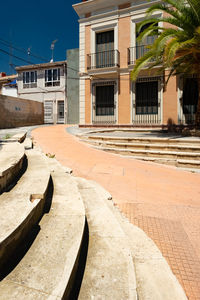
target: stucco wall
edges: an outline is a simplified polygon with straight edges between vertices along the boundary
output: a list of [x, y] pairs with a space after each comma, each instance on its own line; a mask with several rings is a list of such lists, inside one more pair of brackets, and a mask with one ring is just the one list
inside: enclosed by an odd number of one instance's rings
[[91, 83], [89, 79], [85, 80], [85, 124], [91, 124], [92, 120], [91, 111]]
[[19, 127], [21, 126], [36, 125], [43, 124], [44, 122], [44, 114], [43, 103], [38, 102], [19, 98], [1, 95], [0, 96], [0, 129], [7, 128]]
[[79, 122], [79, 71], [78, 73], [79, 67], [79, 49], [72, 49], [67, 51], [67, 123], [70, 124], [78, 124]]
[[170, 124], [170, 123], [174, 124], [178, 124], [178, 95], [177, 78], [175, 77], [171, 77], [165, 89], [165, 91], [163, 94], [163, 124]]

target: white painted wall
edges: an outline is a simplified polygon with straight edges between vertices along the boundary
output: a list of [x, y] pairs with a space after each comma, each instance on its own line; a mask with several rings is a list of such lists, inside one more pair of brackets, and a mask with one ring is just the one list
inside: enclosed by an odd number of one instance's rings
[[15, 87], [3, 86], [1, 91], [2, 95], [10, 96], [14, 97], [18, 97], [18, 95], [17, 88]]

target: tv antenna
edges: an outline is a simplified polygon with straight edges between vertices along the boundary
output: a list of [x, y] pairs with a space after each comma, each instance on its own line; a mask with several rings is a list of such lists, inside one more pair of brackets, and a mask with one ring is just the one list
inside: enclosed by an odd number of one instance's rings
[[55, 43], [59, 40], [55, 39], [57, 40], [52, 41], [51, 46], [52, 53], [52, 57], [50, 62], [53, 62], [54, 60], [54, 56], [53, 58], [54, 52]]
[[33, 47], [30, 47], [27, 49], [28, 61], [30, 60], [31, 48]]

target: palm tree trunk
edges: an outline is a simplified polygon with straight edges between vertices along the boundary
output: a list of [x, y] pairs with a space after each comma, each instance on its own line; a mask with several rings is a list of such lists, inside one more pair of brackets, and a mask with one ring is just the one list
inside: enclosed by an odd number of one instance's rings
[[198, 86], [198, 99], [197, 108], [195, 120], [195, 124], [197, 128], [200, 128], [200, 77], [197, 78]]

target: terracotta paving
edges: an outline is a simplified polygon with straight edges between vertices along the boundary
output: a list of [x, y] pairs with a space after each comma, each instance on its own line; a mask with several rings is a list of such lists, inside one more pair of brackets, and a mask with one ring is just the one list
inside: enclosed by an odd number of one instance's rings
[[73, 175], [78, 176], [97, 181], [112, 194], [114, 200], [120, 209], [129, 219], [133, 223], [145, 231], [155, 242], [167, 260], [173, 272], [183, 287], [189, 300], [200, 300], [200, 188], [200, 174], [195, 174], [171, 167], [139, 161], [94, 149], [66, 132], [66, 125], [57, 125], [55, 126], [39, 128], [31, 132], [34, 139], [41, 147], [45, 153], [55, 154], [57, 159], [64, 165], [73, 169]]

